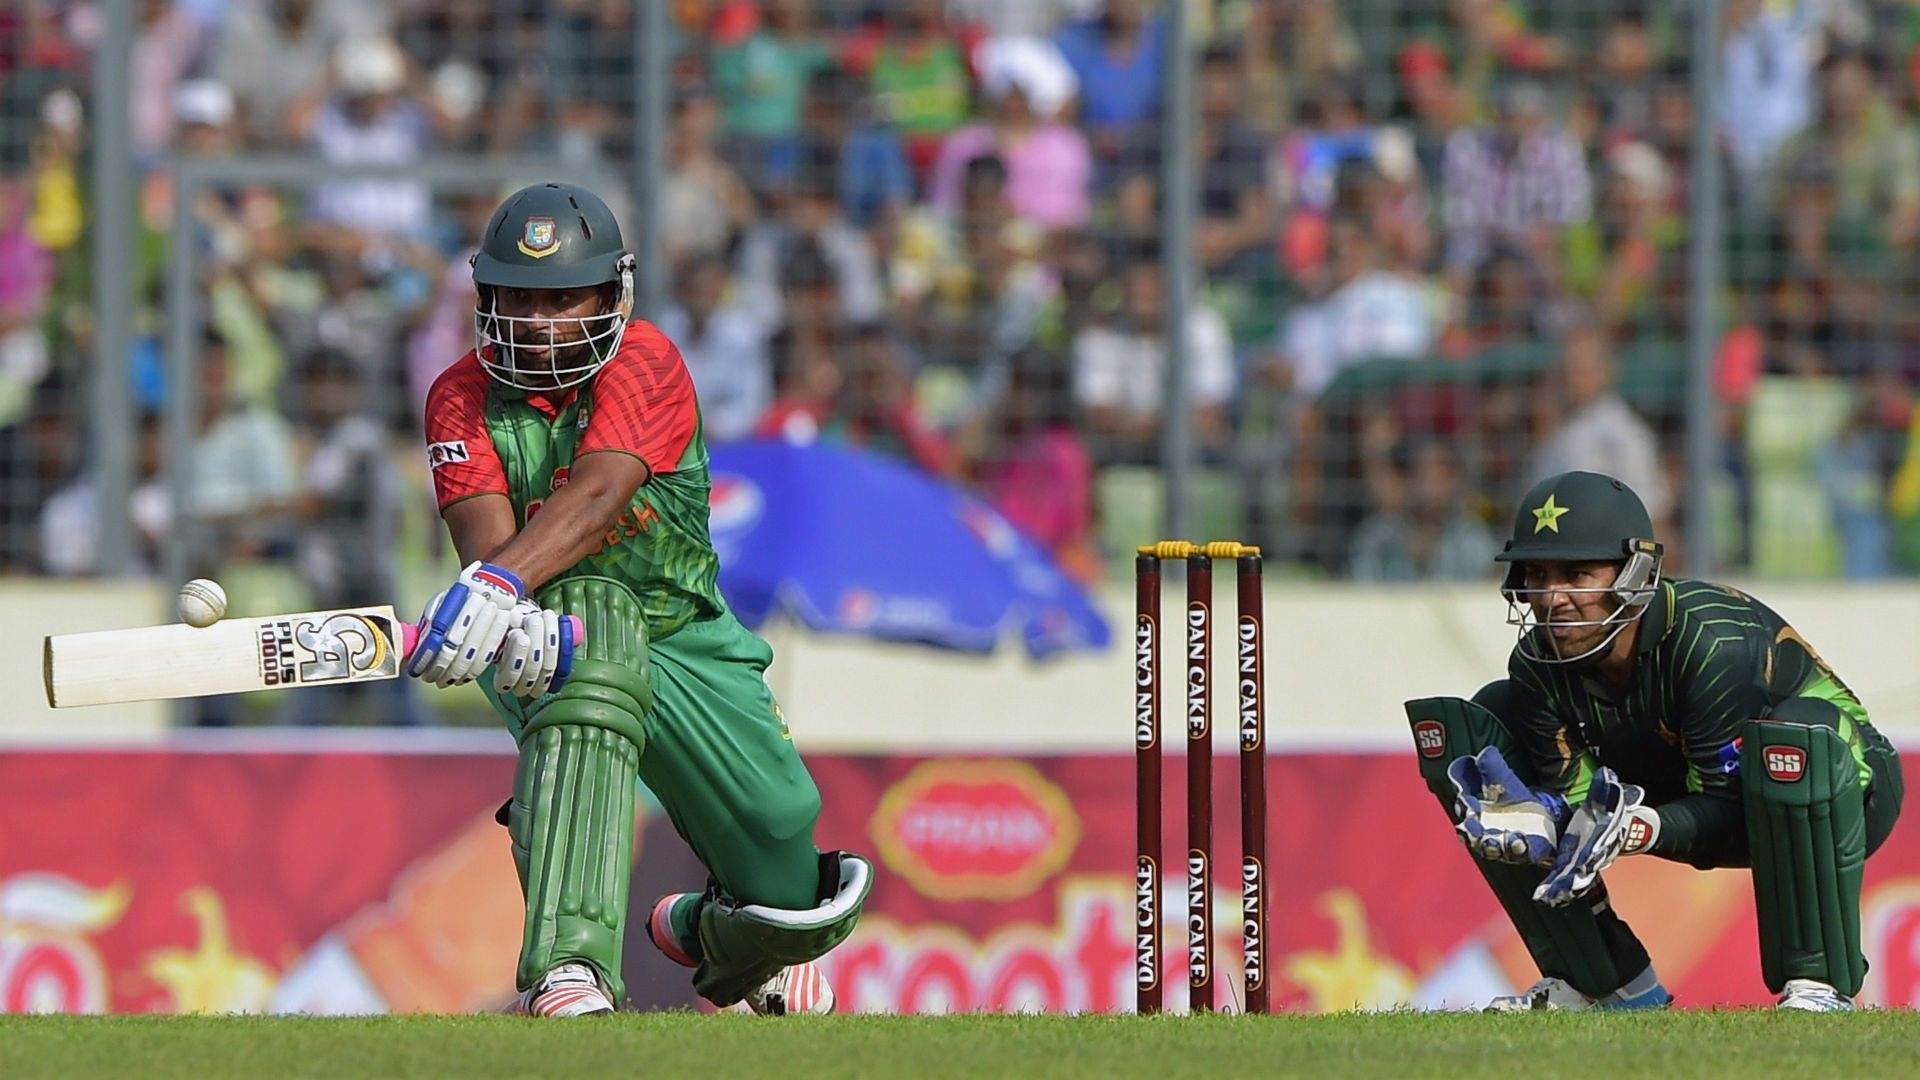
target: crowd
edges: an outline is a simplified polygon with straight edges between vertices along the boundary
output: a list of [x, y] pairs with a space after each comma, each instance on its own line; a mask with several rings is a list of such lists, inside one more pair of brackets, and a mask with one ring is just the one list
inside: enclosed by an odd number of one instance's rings
[[[1873, 576], [1920, 570], [1920, 421], [1913, 408], [1920, 330], [1909, 295], [1920, 238], [1920, 8], [1887, 0], [1725, 0], [1716, 141], [1728, 199], [1723, 282], [1688, 279], [1694, 104], [1686, 6], [1626, 0], [1211, 0], [1193, 3], [1197, 119], [1186, 147], [1161, 139], [1168, 25], [1150, 0], [680, 0], [670, 5], [670, 96], [661, 211], [671, 302], [654, 315], [692, 367], [710, 440], [763, 436], [864, 445], [980, 490], [1086, 579], [1112, 568], [1158, 490], [1170, 298], [1162, 289], [1162, 180], [1169, 151], [1196, 163], [1198, 289], [1182, 310], [1198, 518], [1309, 572], [1382, 580], [1484, 579], [1513, 498], [1541, 474], [1598, 467], [1631, 481], [1676, 549], [1683, 506], [1705, 499], [1719, 522], [1720, 559], [1765, 574]], [[346, 166], [475, 153], [548, 161], [555, 176], [628, 176], [633, 148], [635, 5], [627, 0], [138, 0], [132, 141], [138, 169], [135, 394], [146, 416], [165, 398], [160, 270], [170, 243], [200, 244], [206, 355], [189, 512], [220, 541], [217, 558], [268, 556], [298, 565], [322, 595], [358, 593], [384, 568], [342, 556], [411, 498], [388, 477], [395, 448], [414, 444], [426, 386], [473, 342], [466, 255], [498, 192], [362, 179], [296, 192], [249, 187], [206, 194], [191, 238], [169, 236], [170, 171], [176, 157], [275, 152]], [[0, 566], [22, 572], [87, 573], [96, 513], [81, 437], [91, 328], [87, 227], [88, 70], [103, 18], [98, 0], [23, 0], [0, 9], [0, 465], [10, 512]], [[1704, 286], [1720, 300], [1713, 371], [1714, 484], [1692, 492], [1683, 463], [1688, 296]], [[133, 516], [148, 559], [168, 526], [156, 423], [144, 421]]]

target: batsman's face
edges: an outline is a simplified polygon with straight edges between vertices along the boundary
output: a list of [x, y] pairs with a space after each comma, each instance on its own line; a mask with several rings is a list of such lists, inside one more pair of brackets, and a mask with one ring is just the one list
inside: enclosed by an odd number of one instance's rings
[[1561, 656], [1572, 656], [1595, 647], [1612, 628], [1605, 623], [1620, 605], [1612, 590], [1620, 568], [1614, 562], [1536, 562], [1525, 565], [1522, 585], [1535, 618], [1551, 637]]
[[601, 288], [591, 286], [565, 289], [535, 289], [500, 287], [494, 290], [495, 315], [501, 316], [498, 334], [513, 348], [518, 366], [536, 373], [573, 365], [586, 350], [589, 331], [605, 312]]

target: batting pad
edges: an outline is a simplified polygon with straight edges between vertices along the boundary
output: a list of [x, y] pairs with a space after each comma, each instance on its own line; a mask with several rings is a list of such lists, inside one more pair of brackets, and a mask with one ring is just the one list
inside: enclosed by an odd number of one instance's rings
[[783, 968], [816, 959], [840, 944], [853, 931], [872, 884], [872, 865], [863, 857], [845, 852], [822, 853], [822, 901], [811, 910], [793, 911], [752, 904], [738, 904], [716, 890], [704, 899], [697, 921], [703, 960], [693, 979], [698, 993], [717, 1006], [729, 1007]]
[[[1591, 997], [1605, 997], [1649, 966], [1645, 950], [1624, 923], [1608, 906], [1604, 886], [1557, 909], [1535, 902], [1532, 895], [1546, 874], [1543, 868], [1472, 859], [1506, 913], [1543, 975], [1561, 978]], [[1454, 806], [1456, 792], [1446, 773], [1451, 761], [1495, 745], [1523, 780], [1535, 784], [1529, 759], [1505, 723], [1484, 705], [1454, 696], [1410, 700], [1405, 705], [1422, 777], [1448, 814], [1449, 821], [1457, 824]], [[1498, 700], [1500, 684], [1495, 684], [1480, 695]]]
[[520, 734], [520, 754], [507, 824], [527, 906], [517, 982], [524, 989], [557, 964], [576, 958], [597, 968], [618, 1003], [624, 993], [620, 970], [629, 889], [638, 766], [646, 741], [644, 718], [652, 706], [644, 623], [638, 602], [624, 586], [602, 578], [565, 579], [540, 591], [541, 604], [582, 617], [586, 638], [564, 687], [540, 699]]
[[1789, 978], [1817, 979], [1850, 996], [1860, 992], [1867, 964], [1861, 948], [1860, 907], [1866, 848], [1866, 827], [1858, 765], [1847, 743], [1830, 727], [1759, 719], [1746, 725], [1740, 753], [1741, 784], [1750, 846], [1763, 978], [1771, 991], [1779, 994]]

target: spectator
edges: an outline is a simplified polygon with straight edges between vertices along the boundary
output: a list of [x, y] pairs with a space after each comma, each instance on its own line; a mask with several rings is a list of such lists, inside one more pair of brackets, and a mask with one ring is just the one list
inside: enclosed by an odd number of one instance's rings
[[1500, 126], [1458, 130], [1447, 142], [1443, 171], [1445, 223], [1447, 228], [1445, 263], [1454, 295], [1463, 296], [1474, 272], [1498, 249], [1526, 256], [1537, 274], [1551, 281], [1559, 277], [1559, 249], [1565, 228], [1586, 220], [1592, 208], [1591, 178], [1578, 143], [1550, 125], [1546, 92], [1538, 82], [1513, 82], [1500, 95]]
[[[316, 608], [337, 608], [382, 602], [398, 594], [398, 527], [403, 497], [380, 420], [367, 406], [364, 381], [351, 356], [324, 348], [302, 360], [296, 378], [306, 429], [315, 440], [296, 505], [298, 529], [295, 560]], [[400, 679], [354, 687], [323, 688], [289, 696], [283, 722], [308, 726], [324, 723], [420, 723], [421, 712], [412, 680]]]
[[1498, 544], [1487, 526], [1468, 511], [1466, 490], [1454, 451], [1444, 442], [1428, 438], [1410, 446], [1404, 442], [1395, 448], [1383, 483], [1375, 487], [1382, 499], [1375, 512], [1362, 522], [1352, 541], [1350, 573], [1355, 580], [1376, 583], [1426, 581], [1479, 581], [1491, 577]]
[[923, 176], [930, 170], [945, 136], [963, 126], [969, 118], [971, 81], [963, 49], [969, 43], [945, 17], [942, 0], [900, 0], [884, 13], [885, 35], [866, 73], [883, 114], [905, 138], [905, 150], [916, 172]]
[[[1160, 433], [1164, 421], [1163, 398], [1167, 363], [1164, 330], [1165, 305], [1158, 251], [1145, 247], [1132, 255], [1119, 274], [1125, 292], [1120, 314], [1113, 325], [1089, 325], [1076, 336], [1073, 347], [1073, 378], [1076, 403], [1085, 412], [1096, 453], [1105, 462], [1149, 463], [1160, 461]], [[1188, 390], [1194, 440], [1206, 456], [1224, 455], [1229, 438], [1228, 408], [1235, 382], [1232, 342], [1223, 318], [1205, 302], [1191, 301], [1186, 319]]]
[[138, 0], [136, 11], [137, 26], [129, 73], [132, 86], [132, 147], [137, 160], [152, 161], [165, 151], [173, 135], [174, 117], [171, 107], [176, 86], [186, 77], [199, 52], [206, 29], [195, 20], [185, 4], [169, 0]]
[[673, 265], [695, 255], [718, 254], [729, 250], [738, 236], [753, 222], [756, 211], [752, 197], [740, 176], [719, 156], [716, 140], [719, 116], [717, 101], [701, 86], [685, 88], [674, 101], [660, 214], [666, 258]]
[[970, 368], [1026, 343], [1052, 290], [1049, 273], [1040, 261], [1045, 230], [1014, 213], [1007, 192], [1007, 169], [998, 157], [987, 155], [968, 162], [962, 205], [957, 216], [922, 210], [905, 221], [891, 272], [896, 308], [934, 357]]
[[26, 411], [33, 389], [48, 372], [50, 361], [49, 345], [43, 326], [54, 282], [55, 260], [34, 229], [34, 176], [24, 168], [25, 163], [0, 160], [0, 428], [16, 423]]
[[[715, 88], [724, 104], [724, 132], [756, 148], [771, 140], [791, 137], [797, 131], [805, 88], [814, 73], [830, 64], [829, 53], [813, 32], [813, 5], [805, 0], [771, 0], [763, 6], [762, 22], [737, 42], [722, 43], [712, 54], [712, 70]], [[746, 151], [757, 158], [757, 150]]]
[[1601, 34], [1595, 76], [1601, 99], [1601, 122], [1609, 144], [1623, 139], [1646, 138], [1650, 132], [1659, 55], [1646, 10], [1637, 6], [1624, 6], [1610, 13]]
[[694, 257], [681, 267], [676, 278], [676, 304], [662, 314], [657, 325], [678, 348], [694, 380], [699, 399], [704, 431], [710, 441], [725, 441], [747, 437], [758, 427], [772, 399], [772, 379], [767, 352], [767, 329], [762, 321], [726, 300], [730, 274], [725, 259], [712, 255]]
[[350, 34], [383, 28], [383, 8], [363, 0], [231, 0], [219, 44], [213, 52], [216, 79], [230, 89], [244, 110], [241, 129], [249, 146], [282, 147], [292, 130], [290, 112], [298, 101], [315, 93], [328, 77], [330, 58], [339, 42]]
[[1162, 18], [1149, 14], [1149, 0], [1105, 0], [1099, 16], [1069, 23], [1058, 30], [1053, 39], [1077, 78], [1081, 102], [1080, 120], [1090, 131], [1098, 151], [1106, 158], [1114, 157], [1137, 133], [1137, 129], [1155, 118], [1159, 110], [1166, 30]]
[[957, 470], [957, 459], [946, 441], [921, 420], [914, 397], [912, 374], [894, 330], [883, 322], [870, 322], [853, 327], [844, 350], [844, 375], [826, 433], [832, 439], [898, 458], [936, 476], [952, 476]]
[[[1252, 269], [1242, 257], [1267, 257], [1275, 232], [1274, 211], [1265, 172], [1272, 139], [1248, 126], [1239, 116], [1247, 91], [1236, 49], [1219, 44], [1206, 50], [1198, 67], [1199, 124], [1195, 125], [1192, 149], [1199, 162], [1199, 217], [1196, 237], [1201, 267], [1212, 272], [1226, 271], [1231, 264], [1238, 276], [1250, 276]], [[1127, 171], [1119, 201], [1154, 208], [1144, 225], [1157, 226], [1162, 155], [1158, 133], [1139, 129], [1124, 157]], [[1128, 192], [1128, 188], [1146, 188], [1145, 192]]]
[[986, 154], [996, 154], [1006, 163], [1009, 179], [1008, 195], [1015, 212], [1048, 229], [1070, 228], [1084, 223], [1090, 210], [1091, 160], [1086, 140], [1078, 130], [1056, 119], [1076, 93], [1076, 78], [1054, 47], [1039, 39], [988, 39], [977, 52], [984, 89], [995, 105], [991, 123], [971, 125], [952, 134], [944, 144], [931, 181], [930, 203], [944, 212], [954, 212], [960, 204], [967, 162]]
[[1416, 359], [1427, 355], [1436, 342], [1437, 322], [1434, 298], [1418, 280], [1381, 267], [1374, 241], [1361, 222], [1341, 218], [1330, 228], [1331, 258], [1322, 300], [1296, 309], [1285, 325], [1277, 351], [1282, 383], [1291, 387], [1303, 402], [1317, 399], [1343, 368], [1366, 360], [1386, 358]]
[[1820, 63], [1823, 96], [1820, 122], [1802, 131], [1783, 146], [1779, 159], [1789, 167], [1811, 156], [1834, 162], [1838, 209], [1847, 214], [1880, 223], [1890, 244], [1898, 250], [1911, 250], [1920, 235], [1920, 139], [1909, 121], [1897, 113], [1876, 87], [1873, 56], [1863, 49], [1836, 48]]
[[[416, 160], [432, 147], [434, 133], [427, 112], [406, 94], [409, 61], [390, 37], [343, 38], [334, 51], [331, 91], [303, 133], [323, 160], [337, 165], [397, 165]], [[335, 226], [361, 244], [382, 236], [423, 236], [431, 215], [430, 193], [423, 182], [396, 179], [365, 179], [328, 184], [314, 191], [312, 217], [316, 223]]]
[[1408, 44], [1398, 56], [1396, 67], [1400, 85], [1412, 123], [1415, 154], [1427, 188], [1438, 190], [1443, 182], [1443, 164], [1447, 145], [1457, 132], [1468, 126], [1473, 110], [1469, 96], [1449, 72], [1447, 57], [1442, 49], [1430, 42], [1421, 41]]
[[[83, 469], [67, 485], [52, 493], [41, 507], [38, 523], [41, 573], [58, 577], [89, 575], [100, 572], [98, 544], [105, 527], [100, 512], [95, 462], [83, 462]], [[162, 549], [170, 530], [171, 508], [165, 475], [165, 438], [160, 414], [149, 412], [140, 415], [135, 435], [135, 475], [126, 510], [133, 538], [131, 572], [142, 576], [155, 574], [162, 563]]]
[[831, 268], [841, 303], [840, 315], [849, 320], [860, 321], [878, 317], [885, 309], [884, 287], [876, 254], [868, 236], [845, 219], [836, 184], [837, 170], [830, 167], [809, 167], [797, 179], [781, 216], [763, 219], [748, 230], [738, 260], [742, 288], [752, 309], [770, 321], [779, 316], [781, 267], [788, 265], [797, 246], [804, 245], [817, 249]]
[[774, 332], [767, 345], [774, 386], [774, 400], [762, 418], [757, 434], [799, 444], [811, 444], [822, 437], [844, 378], [835, 359], [835, 341], [801, 326], [787, 325]]
[[1548, 425], [1522, 487], [1554, 474], [1575, 470], [1602, 472], [1620, 479], [1641, 496], [1655, 525], [1655, 535], [1665, 535], [1670, 519], [1671, 501], [1654, 432], [1616, 392], [1608, 338], [1597, 324], [1574, 325], [1563, 340], [1558, 370], [1545, 389], [1542, 405], [1548, 412]]
[[1335, 0], [1295, 0], [1291, 3], [1253, 3], [1244, 5], [1244, 25], [1216, 28], [1216, 35], [1238, 40], [1246, 92], [1240, 103], [1240, 113], [1255, 129], [1276, 133], [1292, 120], [1295, 101], [1310, 88], [1348, 79], [1355, 74], [1363, 55]]
[[1814, 108], [1814, 68], [1821, 36], [1821, 0], [1794, 0], [1780, 5], [1756, 0], [1727, 0], [1722, 10], [1722, 47], [1721, 128], [1730, 144], [1733, 162], [1746, 180], [1755, 180], [1771, 168], [1776, 150], [1812, 120]]
[[1013, 354], [1004, 391], [989, 413], [973, 456], [975, 476], [983, 494], [1013, 523], [1051, 552], [1066, 570], [1080, 581], [1093, 582], [1100, 577], [1100, 562], [1095, 534], [1092, 458], [1076, 426], [1071, 371], [1060, 355], [1033, 346]]
[[874, 114], [878, 111], [865, 97], [858, 81], [844, 72], [831, 68], [818, 71], [809, 83], [801, 130], [794, 138], [771, 145], [768, 168], [770, 187], [790, 190], [798, 176], [808, 171], [833, 175], [845, 218], [853, 225], [881, 237], [889, 234], [898, 214], [914, 197], [914, 179], [900, 138]]
[[210, 330], [202, 340], [199, 373], [199, 432], [192, 447], [189, 510], [197, 524], [211, 531], [214, 542], [198, 550], [215, 565], [234, 555], [258, 557], [277, 541], [300, 490], [293, 431], [283, 416], [264, 405], [237, 404], [231, 392], [227, 341]]

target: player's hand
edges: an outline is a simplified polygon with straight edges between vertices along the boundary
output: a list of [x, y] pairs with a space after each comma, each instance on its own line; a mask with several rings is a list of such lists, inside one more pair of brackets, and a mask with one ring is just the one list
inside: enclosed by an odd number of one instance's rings
[[1447, 775], [1456, 788], [1455, 812], [1460, 821], [1455, 829], [1478, 858], [1501, 863], [1551, 865], [1559, 845], [1559, 833], [1566, 817], [1566, 803], [1556, 795], [1531, 790], [1510, 767], [1496, 747], [1488, 747], [1471, 757], [1463, 756], [1450, 763]]
[[495, 668], [495, 688], [501, 694], [527, 699], [560, 689], [570, 675], [575, 650], [584, 640], [581, 621], [577, 616], [564, 615], [524, 600], [514, 610]]
[[407, 661], [405, 671], [410, 676], [443, 688], [469, 682], [495, 658], [510, 628], [510, 617], [522, 599], [524, 588], [516, 576], [500, 567], [476, 561], [462, 571], [455, 583], [428, 604], [418, 624], [419, 641]]
[[1562, 838], [1553, 868], [1534, 892], [1535, 899], [1550, 906], [1561, 907], [1592, 890], [1600, 875], [1620, 854], [1645, 850], [1658, 835], [1659, 821], [1657, 812], [1643, 804], [1645, 792], [1640, 786], [1622, 783], [1611, 768], [1602, 767], [1592, 776], [1586, 801], [1575, 810]]

